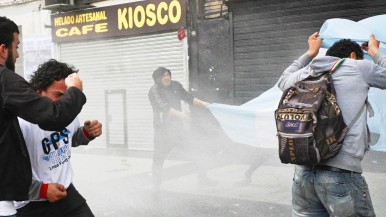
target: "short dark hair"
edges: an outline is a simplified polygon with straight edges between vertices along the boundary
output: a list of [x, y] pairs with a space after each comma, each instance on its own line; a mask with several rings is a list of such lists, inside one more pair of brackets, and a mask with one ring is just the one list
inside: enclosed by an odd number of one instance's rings
[[7, 48], [11, 46], [14, 39], [13, 33], [17, 33], [19, 34], [19, 30], [17, 25], [11, 20], [6, 17], [2, 16], [0, 16], [0, 45], [3, 44], [7, 47]]
[[36, 91], [40, 91], [45, 90], [55, 81], [62, 80], [60, 79], [65, 79], [69, 75], [73, 73], [77, 73], [79, 71], [72, 66], [69, 66], [68, 64], [60, 62], [54, 59], [51, 59], [38, 66], [40, 67], [31, 75], [30, 83]]
[[326, 54], [326, 56], [332, 56], [341, 58], [345, 58], [349, 57], [352, 52], [355, 52], [357, 57], [357, 59], [363, 59], [363, 52], [359, 44], [350, 40], [351, 39], [341, 39], [333, 44], [327, 51]]

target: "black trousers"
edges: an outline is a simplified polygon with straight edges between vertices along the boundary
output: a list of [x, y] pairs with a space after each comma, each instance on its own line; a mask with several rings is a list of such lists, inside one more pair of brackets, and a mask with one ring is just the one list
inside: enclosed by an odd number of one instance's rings
[[59, 201], [54, 203], [50, 203], [49, 201], [38, 201], [30, 202], [25, 206], [17, 210], [17, 217], [94, 217], [94, 216], [91, 210], [88, 206], [85, 199], [82, 197], [71, 183], [67, 190], [67, 197]]

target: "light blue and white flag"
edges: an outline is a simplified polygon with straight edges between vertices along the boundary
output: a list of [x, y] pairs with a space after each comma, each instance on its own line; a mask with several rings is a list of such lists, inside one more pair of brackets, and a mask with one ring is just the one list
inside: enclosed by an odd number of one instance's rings
[[[330, 19], [326, 20], [323, 24], [319, 32], [321, 39], [323, 37], [322, 48], [327, 48], [331, 47], [333, 43], [341, 39], [350, 39], [360, 44], [367, 42], [372, 34], [374, 35], [376, 39], [383, 43], [380, 48], [383, 53], [386, 53], [386, 49], [384, 46], [386, 43], [386, 30], [385, 26], [386, 20], [386, 15], [378, 15], [361, 20], [357, 22], [351, 20], [338, 18]], [[365, 54], [365, 59], [371, 59], [366, 53]]]
[[[274, 116], [274, 112], [277, 107], [282, 94], [281, 90], [276, 85], [256, 98], [240, 106], [227, 105], [221, 104], [213, 104], [209, 105], [209, 109], [229, 137], [235, 142], [257, 147], [268, 148], [278, 148], [277, 134]], [[385, 43], [386, 45], [386, 28], [383, 27], [386, 23], [386, 15], [379, 15], [356, 22], [345, 19], [330, 19], [325, 21], [320, 30], [320, 35], [323, 39], [322, 48], [328, 48], [335, 42], [341, 39], [348, 38], [360, 44], [369, 40], [371, 34], [375, 35], [376, 39], [382, 42], [381, 47], [381, 51], [386, 55]], [[380, 135], [379, 140], [371, 148], [375, 150], [386, 151], [386, 90], [372, 89], [369, 94], [369, 101], [373, 108], [375, 113], [374, 117], [368, 119], [370, 131], [374, 134]]]

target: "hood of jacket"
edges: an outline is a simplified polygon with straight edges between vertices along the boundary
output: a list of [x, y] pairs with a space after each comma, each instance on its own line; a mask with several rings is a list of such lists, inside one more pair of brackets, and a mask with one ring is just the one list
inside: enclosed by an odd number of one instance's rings
[[170, 76], [171, 76], [171, 74], [170, 70], [164, 67], [159, 67], [153, 72], [152, 77], [153, 79], [156, 84], [160, 84], [161, 82], [162, 77], [165, 72], [168, 71]]
[[341, 59], [337, 57], [328, 56], [324, 56], [322, 57], [318, 57], [313, 59], [308, 66], [307, 70], [309, 75], [313, 76], [317, 76], [326, 71], [328, 71], [331, 69], [335, 62], [339, 61]]

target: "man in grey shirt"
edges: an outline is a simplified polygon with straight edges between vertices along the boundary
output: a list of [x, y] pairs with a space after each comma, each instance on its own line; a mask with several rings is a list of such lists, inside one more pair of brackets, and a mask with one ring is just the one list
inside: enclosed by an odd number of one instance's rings
[[367, 45], [362, 46], [368, 53], [374, 61], [363, 60], [363, 51], [357, 43], [347, 39], [340, 40], [327, 50], [326, 56], [316, 57], [322, 44], [322, 40], [317, 32], [308, 38], [309, 50], [286, 69], [278, 81], [278, 85], [281, 90], [289, 88], [292, 84], [309, 76], [316, 76], [330, 69], [336, 61], [342, 58], [347, 58], [338, 69], [331, 75], [336, 91], [338, 104], [341, 109], [345, 123], [351, 123], [359, 113], [359, 117], [354, 122], [345, 139], [341, 150], [335, 157], [311, 168], [306, 166], [295, 166], [295, 172], [292, 190], [293, 216], [375, 216], [368, 188], [365, 179], [361, 174], [362, 170], [361, 162], [366, 152], [369, 148], [368, 138], [366, 109], [362, 109], [367, 99], [370, 86], [386, 90], [386, 57], [379, 50], [379, 42], [372, 35]]

